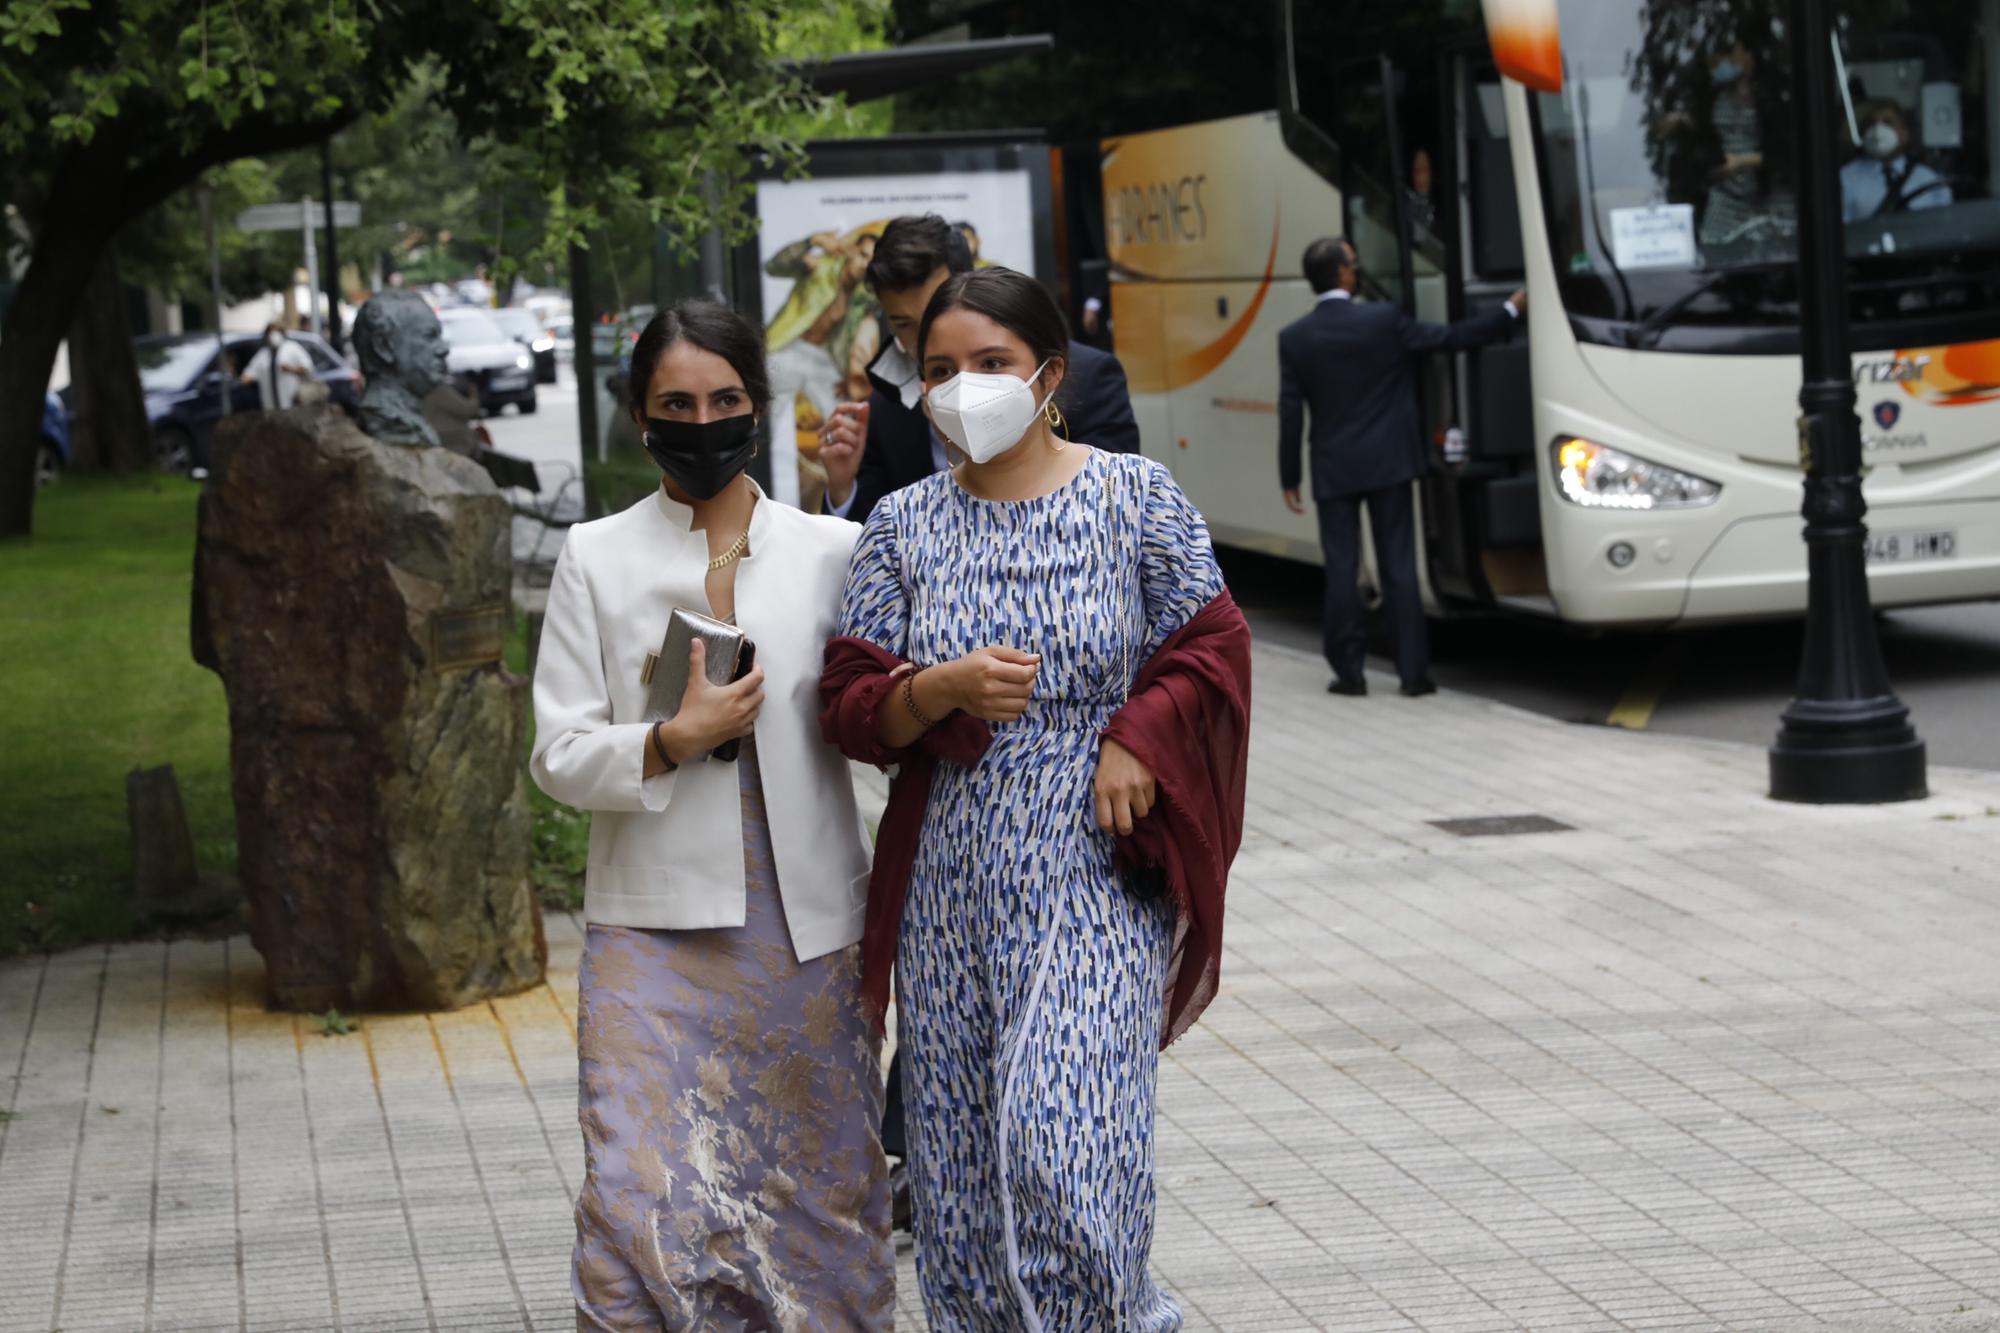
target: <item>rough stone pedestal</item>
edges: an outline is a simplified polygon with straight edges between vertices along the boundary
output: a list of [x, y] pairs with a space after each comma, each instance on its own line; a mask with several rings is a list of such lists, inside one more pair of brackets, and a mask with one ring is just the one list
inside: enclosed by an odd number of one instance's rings
[[265, 959], [272, 1006], [303, 1011], [449, 1008], [537, 983], [547, 954], [528, 870], [531, 830], [523, 764], [528, 680], [504, 670], [496, 647], [510, 616], [510, 506], [477, 464], [442, 449], [385, 444], [366, 437], [333, 406], [233, 417], [219, 429], [200, 511], [194, 630], [197, 658], [221, 674], [228, 699], [240, 874], [255, 944]]

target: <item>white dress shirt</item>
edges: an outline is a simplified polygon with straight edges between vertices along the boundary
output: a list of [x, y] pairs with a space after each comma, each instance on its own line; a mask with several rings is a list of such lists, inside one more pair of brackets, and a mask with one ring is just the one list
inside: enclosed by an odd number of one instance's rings
[[[272, 401], [271, 347], [268, 342], [262, 344], [245, 368], [245, 373], [252, 376], [259, 392], [261, 405], [265, 411], [289, 409], [294, 403], [304, 379], [312, 376], [314, 366], [309, 354], [295, 342], [287, 338], [279, 346], [277, 357], [277, 402]], [[295, 369], [304, 372], [303, 376], [291, 372]]]
[[1946, 206], [1953, 202], [1952, 191], [1935, 170], [1924, 164], [1911, 162], [1902, 154], [1886, 162], [1863, 156], [1850, 161], [1843, 166], [1840, 173], [1844, 221], [1859, 221], [1875, 217], [1888, 199], [1891, 179], [1901, 179], [1906, 210], [1915, 211]]

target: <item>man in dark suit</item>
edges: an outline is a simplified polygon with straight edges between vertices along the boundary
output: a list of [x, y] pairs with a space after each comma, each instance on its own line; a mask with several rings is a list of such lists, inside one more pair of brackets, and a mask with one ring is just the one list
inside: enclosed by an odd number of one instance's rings
[[1451, 326], [1418, 322], [1394, 304], [1354, 302], [1360, 268], [1354, 247], [1343, 237], [1317, 240], [1306, 249], [1302, 269], [1317, 297], [1316, 309], [1280, 332], [1280, 473], [1285, 503], [1301, 514], [1301, 441], [1309, 408], [1312, 479], [1325, 566], [1324, 652], [1335, 673], [1329, 692], [1365, 696], [1363, 611], [1357, 590], [1360, 510], [1366, 504], [1403, 695], [1432, 694], [1427, 636], [1416, 566], [1417, 541], [1411, 483], [1430, 467], [1418, 416], [1415, 365], [1424, 354], [1462, 351], [1505, 339], [1526, 308], [1525, 291], [1517, 291], [1502, 308]]
[[[828, 477], [826, 512], [863, 522], [882, 496], [948, 467], [945, 442], [932, 429], [921, 408], [922, 381], [914, 353], [923, 313], [936, 290], [952, 275], [971, 271], [975, 260], [962, 229], [935, 215], [898, 217], [888, 224], [877, 241], [865, 277], [881, 305], [890, 337], [868, 370], [872, 392], [866, 405], [840, 404], [822, 433], [820, 456]], [[1114, 452], [1138, 453], [1139, 436], [1122, 365], [1110, 354], [1074, 341], [1069, 344], [1065, 376], [1054, 401], [1067, 423], [1066, 437]]]

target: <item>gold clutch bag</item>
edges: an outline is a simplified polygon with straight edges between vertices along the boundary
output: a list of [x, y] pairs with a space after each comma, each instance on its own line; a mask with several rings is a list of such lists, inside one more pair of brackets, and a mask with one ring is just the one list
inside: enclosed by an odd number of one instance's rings
[[[705, 674], [711, 685], [726, 686], [748, 674], [754, 661], [754, 643], [736, 626], [678, 607], [671, 613], [661, 649], [647, 658], [641, 681], [649, 687], [644, 722], [669, 721], [677, 714], [689, 682], [692, 644], [699, 639], [706, 646]], [[733, 761], [739, 756], [740, 741], [732, 738], [710, 752], [718, 760]], [[690, 756], [690, 762], [710, 756]]]

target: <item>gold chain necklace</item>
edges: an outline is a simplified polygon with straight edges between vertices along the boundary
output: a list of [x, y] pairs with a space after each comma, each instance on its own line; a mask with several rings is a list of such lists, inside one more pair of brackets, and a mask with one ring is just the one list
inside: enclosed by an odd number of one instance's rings
[[749, 537], [748, 524], [733, 544], [722, 554], [709, 560], [706, 568], [711, 572], [724, 568], [739, 559], [747, 548]]

